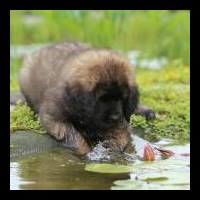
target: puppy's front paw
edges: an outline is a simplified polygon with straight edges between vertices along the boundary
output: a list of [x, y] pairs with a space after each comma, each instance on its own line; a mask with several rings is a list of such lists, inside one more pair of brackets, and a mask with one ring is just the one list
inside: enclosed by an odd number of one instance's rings
[[154, 120], [156, 117], [156, 115], [154, 111], [150, 109], [149, 109], [144, 112], [144, 113], [146, 120]]
[[139, 104], [136, 109], [135, 108], [134, 114], [143, 116], [147, 119], [145, 120], [152, 120], [156, 118], [155, 112], [151, 109], [148, 107], [144, 105]]
[[112, 153], [111, 149], [107, 148], [104, 147], [102, 142], [101, 142], [97, 144], [91, 152], [87, 153], [87, 154], [86, 158], [91, 161], [110, 161], [113, 156]]

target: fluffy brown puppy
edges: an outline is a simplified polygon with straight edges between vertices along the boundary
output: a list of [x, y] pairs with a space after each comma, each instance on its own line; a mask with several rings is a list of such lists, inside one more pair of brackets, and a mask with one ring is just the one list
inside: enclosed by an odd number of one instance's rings
[[67, 146], [73, 149], [77, 154], [82, 155], [88, 153], [91, 149], [92, 145], [101, 140], [104, 146], [117, 151], [123, 151], [128, 144], [131, 131], [129, 124], [130, 117], [134, 112], [138, 104], [139, 95], [137, 85], [134, 78], [134, 75], [126, 59], [110, 50], [102, 49], [93, 49], [81, 44], [69, 43], [63, 43], [44, 48], [26, 57], [20, 75], [20, 84], [21, 90], [27, 102], [32, 108], [38, 114], [44, 128], [53, 136], [57, 139], [65, 142]]

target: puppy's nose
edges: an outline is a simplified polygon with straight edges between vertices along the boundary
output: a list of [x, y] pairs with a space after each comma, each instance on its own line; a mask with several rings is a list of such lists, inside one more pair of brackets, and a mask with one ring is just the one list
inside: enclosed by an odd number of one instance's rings
[[112, 114], [114, 115], [110, 115], [109, 119], [110, 117], [110, 120], [114, 121], [118, 121], [120, 119], [120, 115], [118, 114]]

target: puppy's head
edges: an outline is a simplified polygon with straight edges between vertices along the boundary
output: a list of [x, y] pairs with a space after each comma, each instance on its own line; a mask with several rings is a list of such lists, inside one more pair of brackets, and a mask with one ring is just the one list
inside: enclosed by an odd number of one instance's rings
[[94, 91], [95, 100], [96, 102], [93, 110], [96, 117], [96, 126], [100, 129], [108, 129], [117, 126], [117, 124], [121, 123], [125, 120], [129, 122], [131, 114], [132, 114], [138, 102], [138, 91], [137, 86], [130, 86], [126, 84], [122, 85], [120, 83], [116, 82], [110, 82], [106, 83], [98, 83]]
[[[84, 61], [79, 71], [74, 71], [73, 80], [70, 78], [70, 84], [66, 84], [64, 95], [65, 109], [67, 113], [68, 119], [75, 127], [82, 130], [97, 131], [109, 129], [114, 127], [126, 120], [129, 123], [130, 117], [137, 105], [139, 96], [137, 85], [133, 82], [133, 76], [126, 61], [117, 55], [109, 52], [108, 53], [95, 51], [96, 53], [94, 57], [94, 51], [92, 56], [84, 56], [84, 59], [91, 58]], [[79, 72], [83, 69], [82, 73]]]

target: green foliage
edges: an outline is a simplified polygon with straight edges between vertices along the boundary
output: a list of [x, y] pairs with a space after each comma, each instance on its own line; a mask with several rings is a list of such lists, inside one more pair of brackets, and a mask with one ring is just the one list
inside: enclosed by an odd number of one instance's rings
[[155, 84], [159, 83], [160, 84], [178, 84], [176, 83], [183, 84], [190, 84], [190, 66], [188, 65], [184, 65], [181, 59], [175, 59], [168, 63], [167, 66], [164, 67], [160, 69], [154, 70], [141, 68], [139, 67], [135, 69], [137, 76], [138, 77], [136, 77], [139, 84], [143, 87], [143, 85]]
[[143, 51], [146, 56], [151, 56], [156, 57], [165, 56], [171, 59], [179, 58], [183, 59], [184, 63], [189, 64], [190, 56], [190, 11], [173, 11], [175, 12], [164, 10], [135, 11], [113, 10], [85, 11], [77, 10], [70, 11], [68, 10], [37, 10], [23, 11], [13, 10], [10, 12], [11, 18], [11, 44], [51, 43], [66, 40], [72, 40], [89, 43], [95, 46], [111, 47], [115, 49], [128, 50], [134, 49]]
[[143, 104], [147, 105], [155, 110], [157, 114], [156, 120], [152, 121], [146, 121], [143, 117], [139, 116], [132, 116], [131, 123], [133, 127], [139, 127], [143, 129], [146, 134], [162, 136], [163, 137], [168, 137], [181, 140], [189, 140], [190, 136], [190, 84], [189, 86], [190, 78], [190, 71], [189, 66], [180, 66], [180, 62], [176, 61], [171, 62], [171, 67], [167, 67], [157, 71], [155, 70], [137, 70], [137, 79], [140, 86], [141, 99], [140, 100]]
[[46, 131], [42, 130], [42, 126], [40, 122], [38, 121], [34, 115], [33, 111], [31, 111], [30, 107], [26, 106], [23, 102], [19, 101], [17, 104], [16, 108], [11, 112], [10, 117], [10, 131], [13, 132], [17, 130], [32, 130], [38, 133], [46, 133], [44, 132]]
[[15, 79], [11, 78], [10, 79], [10, 91], [19, 91], [19, 85], [17, 81]]

